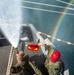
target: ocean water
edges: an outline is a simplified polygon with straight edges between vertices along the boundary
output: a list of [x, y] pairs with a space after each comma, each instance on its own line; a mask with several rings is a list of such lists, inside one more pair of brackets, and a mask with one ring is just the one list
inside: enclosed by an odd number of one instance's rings
[[[60, 2], [57, 0], [58, 1], [54, 0], [46, 0], [48, 1], [40, 0], [35, 1], [37, 0], [28, 0], [26, 1], [22, 1], [22, 4], [23, 8], [22, 6], [23, 16], [23, 23], [30, 23], [34, 25], [37, 29], [39, 31], [43, 32], [52, 36], [55, 38], [57, 38], [61, 39], [61, 42], [59, 42], [55, 39], [52, 39], [53, 44], [57, 47], [55, 48], [58, 49], [61, 53], [62, 57], [63, 56], [67, 63], [69, 68], [70, 74], [71, 75], [73, 75], [74, 73], [74, 59], [73, 61], [74, 53], [74, 10], [69, 10], [74, 8], [73, 4], [74, 2], [74, 1], [70, 0], [64, 0], [64, 2]], [[66, 7], [64, 8], [60, 8], [52, 6], [48, 6], [48, 4], [51, 5], [55, 5], [63, 7]], [[70, 45], [65, 42], [71, 42], [71, 45]], [[63, 12], [63, 14], [61, 13], [59, 14], [58, 12]], [[54, 10], [54, 11], [58, 11], [56, 12], [51, 12]], [[51, 10], [52, 10], [52, 11], [48, 11]], [[25, 13], [27, 14], [24, 14]]]

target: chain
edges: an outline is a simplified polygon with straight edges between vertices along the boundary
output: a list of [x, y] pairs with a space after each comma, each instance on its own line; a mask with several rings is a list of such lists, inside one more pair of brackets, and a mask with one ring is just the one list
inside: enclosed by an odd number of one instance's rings
[[10, 52], [8, 64], [7, 68], [6, 75], [10, 75], [10, 69], [12, 65], [14, 53], [15, 50], [12, 45]]
[[58, 41], [59, 42], [63, 42], [69, 45], [73, 45], [74, 47], [74, 43], [73, 43], [66, 41], [59, 39], [49, 35], [42, 32], [38, 31], [38, 34], [44, 34], [42, 35], [49, 37], [47, 38], [52, 38]]

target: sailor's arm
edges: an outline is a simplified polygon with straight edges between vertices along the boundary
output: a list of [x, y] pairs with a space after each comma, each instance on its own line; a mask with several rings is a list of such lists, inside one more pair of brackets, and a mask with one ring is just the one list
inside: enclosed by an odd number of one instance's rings
[[36, 67], [37, 66], [32, 63], [33, 62], [28, 61], [28, 62], [34, 71], [36, 73], [33, 75], [42, 75], [41, 71]]
[[42, 46], [44, 46], [46, 50], [50, 51], [50, 50], [53, 48], [49, 45], [44, 44], [44, 42], [42, 42], [37, 45]]

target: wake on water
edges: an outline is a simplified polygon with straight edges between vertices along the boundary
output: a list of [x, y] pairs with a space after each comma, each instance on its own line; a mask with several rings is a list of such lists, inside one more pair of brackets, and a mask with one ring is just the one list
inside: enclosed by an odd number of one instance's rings
[[11, 44], [16, 48], [18, 46], [20, 35], [20, 30], [22, 19], [22, 14], [20, 6], [21, 5], [21, 1], [19, 0], [0, 0], [0, 28], [3, 33]]

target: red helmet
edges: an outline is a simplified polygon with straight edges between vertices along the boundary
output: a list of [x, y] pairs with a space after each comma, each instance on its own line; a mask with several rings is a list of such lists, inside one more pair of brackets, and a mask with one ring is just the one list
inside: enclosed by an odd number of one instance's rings
[[50, 58], [50, 61], [55, 62], [60, 58], [60, 52], [58, 50], [54, 50]]

